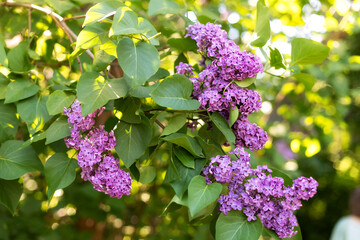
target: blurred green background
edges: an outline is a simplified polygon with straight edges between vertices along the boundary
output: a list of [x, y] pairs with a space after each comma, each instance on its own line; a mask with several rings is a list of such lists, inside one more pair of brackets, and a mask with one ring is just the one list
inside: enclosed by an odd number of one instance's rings
[[[331, 48], [330, 56], [322, 65], [305, 67], [301, 70], [313, 76], [299, 79], [283, 74], [281, 78], [266, 74], [255, 83], [263, 99], [263, 107], [260, 112], [251, 115], [252, 120], [268, 131], [269, 140], [264, 149], [252, 154], [252, 162], [266, 164], [283, 170], [291, 176], [313, 176], [319, 183], [318, 194], [301, 208], [297, 215], [304, 240], [328, 240], [332, 229], [337, 220], [348, 213], [348, 195], [360, 182], [360, 1], [336, 0], [327, 1], [309, 0], [270, 0], [265, 2], [270, 7], [272, 38], [268, 45], [279, 49], [289, 60], [290, 52], [290, 41], [295, 37], [306, 37], [320, 42]], [[208, 224], [188, 223], [187, 210], [183, 208], [169, 213], [162, 213], [174, 194], [170, 184], [163, 184], [169, 154], [161, 151], [151, 164], [157, 168], [155, 180], [147, 186], [134, 181], [132, 194], [121, 199], [112, 199], [92, 189], [90, 183], [82, 181], [79, 174], [76, 181], [66, 189], [56, 191], [54, 198], [48, 203], [44, 176], [35, 173], [23, 175], [24, 192], [14, 218], [1, 204], [0, 209], [0, 239], [92, 239], [96, 240], [107, 239], [212, 239]], [[256, 0], [242, 1], [178, 0], [179, 5], [187, 10], [186, 16], [191, 20], [198, 19], [201, 23], [212, 22], [221, 24], [229, 33], [229, 37], [248, 50], [255, 24]], [[40, 59], [33, 58], [33, 64], [37, 66], [38, 81], [48, 81], [55, 69], [68, 79], [78, 79], [79, 70], [76, 64], [69, 68], [67, 59], [72, 50], [70, 42], [49, 16], [34, 10], [31, 14], [31, 28], [36, 37], [31, 46]], [[28, 9], [20, 7], [0, 7], [0, 33], [8, 48], [15, 46], [25, 35], [28, 24]], [[85, 14], [88, 8], [98, 1], [82, 0], [37, 0], [33, 1], [15, 1], [49, 6], [65, 18]], [[159, 39], [164, 44], [169, 36], [184, 36], [185, 20], [175, 14], [149, 18], [161, 34]], [[177, 59], [181, 57], [177, 51], [163, 50], [161, 66], [172, 72]], [[53, 149], [66, 147], [60, 141], [45, 150], [39, 142], [34, 144], [42, 161], [46, 159]], [[146, 16], [148, 1], [126, 1], [137, 14]], [[83, 19], [68, 19], [67, 24], [77, 35], [80, 31]], [[91, 60], [84, 53], [81, 57], [85, 69], [91, 67]], [[192, 64], [200, 58], [194, 54], [186, 53]], [[283, 70], [268, 69], [268, 73], [281, 75]], [[266, 45], [263, 50], [270, 52]], [[255, 52], [262, 58], [261, 52]]]

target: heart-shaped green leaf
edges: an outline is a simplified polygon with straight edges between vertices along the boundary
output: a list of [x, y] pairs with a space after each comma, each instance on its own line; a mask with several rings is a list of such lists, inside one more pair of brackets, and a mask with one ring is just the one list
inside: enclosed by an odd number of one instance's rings
[[[207, 185], [204, 177], [198, 175], [193, 178], [190, 183], [188, 189], [188, 194], [189, 196], [188, 201], [190, 213], [191, 216], [194, 216], [203, 209], [211, 204], [217, 200], [222, 190], [222, 185], [219, 183], [213, 183], [209, 185]], [[222, 239], [226, 239], [228, 238], [224, 238]]]
[[257, 221], [248, 222], [245, 215], [239, 211], [231, 211], [226, 215], [221, 213], [216, 223], [216, 240], [224, 240], [222, 239], [231, 240], [258, 240], [262, 232], [262, 225], [259, 219], [255, 220]]

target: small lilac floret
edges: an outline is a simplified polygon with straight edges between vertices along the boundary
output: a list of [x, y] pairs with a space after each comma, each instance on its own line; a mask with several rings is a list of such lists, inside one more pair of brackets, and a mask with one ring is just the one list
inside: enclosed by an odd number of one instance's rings
[[102, 125], [95, 127], [95, 117], [101, 115], [104, 109], [105, 108], [101, 108], [83, 118], [82, 115], [80, 102], [76, 99], [69, 109], [64, 108], [64, 114], [68, 116], [68, 122], [72, 125], [70, 137], [64, 139], [65, 143], [68, 148], [73, 148], [79, 151], [77, 155], [78, 164], [82, 169], [81, 176], [83, 179], [92, 183], [95, 190], [103, 192], [113, 197], [120, 198], [124, 195], [129, 195], [130, 193], [132, 180], [129, 173], [126, 172], [119, 167], [119, 160], [114, 158], [110, 151], [116, 144], [116, 139], [113, 131], [107, 132]]

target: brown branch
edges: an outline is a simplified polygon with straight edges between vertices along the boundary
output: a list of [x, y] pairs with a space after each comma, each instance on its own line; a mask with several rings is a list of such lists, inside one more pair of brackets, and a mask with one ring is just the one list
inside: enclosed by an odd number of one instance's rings
[[156, 119], [155, 122], [155, 123], [163, 129], [166, 127], [160, 122], [160, 121]]
[[80, 16], [75, 16], [67, 18], [63, 18], [63, 21], [66, 22], [66, 21], [78, 19], [86, 17], [86, 15], [78, 15]]
[[[74, 43], [71, 34], [70, 35], [71, 29], [70, 32], [64, 27], [65, 24], [65, 26], [67, 25], [63, 22], [60, 22], [54, 15], [50, 14], [50, 15], [53, 20], [64, 32], [67, 36], [70, 42], [73, 49], [74, 50], [75, 50]], [[81, 63], [79, 56], [76, 57], [76, 58], [79, 65], [80, 71], [82, 74], [83, 72], [83, 71]]]
[[29, 9], [28, 10], [28, 37], [27, 35], [28, 39], [30, 39], [31, 27], [31, 11], [33, 10]]
[[[68, 37], [70, 41], [71, 43], [72, 41], [73, 40], [77, 41], [77, 35], [66, 25], [65, 20], [63, 17], [56, 13], [51, 10], [51, 9], [38, 6], [34, 4], [15, 3], [13, 2], [2, 2], [0, 5], [11, 7], [23, 7], [28, 8], [33, 10], [37, 10], [51, 16], [52, 18], [55, 22], [65, 33]], [[86, 52], [92, 60], [93, 58], [94, 60], [94, 56], [90, 50], [86, 50]]]

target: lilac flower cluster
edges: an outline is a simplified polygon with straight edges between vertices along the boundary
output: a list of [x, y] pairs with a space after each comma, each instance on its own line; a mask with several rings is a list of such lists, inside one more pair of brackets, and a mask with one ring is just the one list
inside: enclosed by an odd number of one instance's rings
[[242, 210], [247, 217], [248, 221], [256, 220], [258, 216], [263, 225], [267, 228], [274, 230], [280, 238], [291, 237], [297, 233], [294, 229], [298, 224], [293, 212], [299, 209], [302, 205], [300, 200], [307, 200], [315, 195], [318, 184], [313, 178], [300, 177], [294, 180], [292, 186], [285, 186], [282, 178], [278, 177], [274, 177], [269, 174], [273, 171], [265, 166], [259, 166], [255, 169], [250, 168], [250, 155], [242, 148], [236, 148], [233, 152], [239, 160], [231, 161], [229, 155], [219, 156], [211, 159], [210, 165], [202, 170], [208, 184], [214, 181], [227, 184], [229, 191], [227, 194], [221, 195], [218, 201], [220, 204], [220, 210], [225, 214], [232, 210]]
[[265, 131], [254, 123], [250, 123], [246, 117], [241, 116], [234, 124], [233, 127], [235, 134], [236, 138], [235, 145], [237, 147], [244, 147], [250, 149], [251, 151], [255, 151], [259, 150], [263, 148], [267, 140], [267, 135]]
[[[183, 74], [189, 78], [193, 84], [193, 97], [199, 100], [200, 104], [200, 109], [205, 109], [210, 112], [220, 112], [227, 120], [231, 109], [238, 108], [241, 118], [233, 127], [237, 141], [236, 146], [242, 147], [246, 147], [253, 151], [263, 148], [268, 138], [266, 132], [255, 124], [251, 124], [247, 119], [250, 114], [258, 111], [261, 107], [261, 97], [258, 92], [245, 88], [240, 87], [232, 81], [241, 81], [248, 78], [253, 78], [264, 69], [260, 60], [257, 56], [245, 51], [240, 51], [238, 46], [232, 41], [228, 39], [225, 31], [221, 29], [221, 26], [210, 23], [204, 24], [196, 24], [188, 27], [186, 37], [190, 37], [196, 41], [199, 50], [202, 54], [204, 59], [200, 64], [206, 68], [195, 77], [194, 69], [191, 65], [181, 62], [176, 68], [178, 74]], [[210, 61], [207, 65], [203, 63]]]
[[129, 195], [130, 193], [132, 180], [130, 174], [119, 168], [119, 160], [114, 158], [110, 151], [116, 144], [116, 140], [113, 131], [108, 133], [101, 124], [98, 128], [94, 127], [95, 123], [95, 117], [101, 115], [104, 109], [105, 108], [101, 108], [83, 118], [82, 115], [80, 102], [76, 99], [69, 109], [64, 108], [64, 114], [68, 116], [68, 122], [73, 126], [71, 129], [71, 136], [65, 139], [65, 143], [68, 148], [73, 148], [79, 151], [77, 155], [78, 164], [82, 169], [81, 176], [84, 180], [88, 180], [92, 183], [95, 190], [103, 192], [110, 195], [112, 197], [120, 198], [124, 195]]

